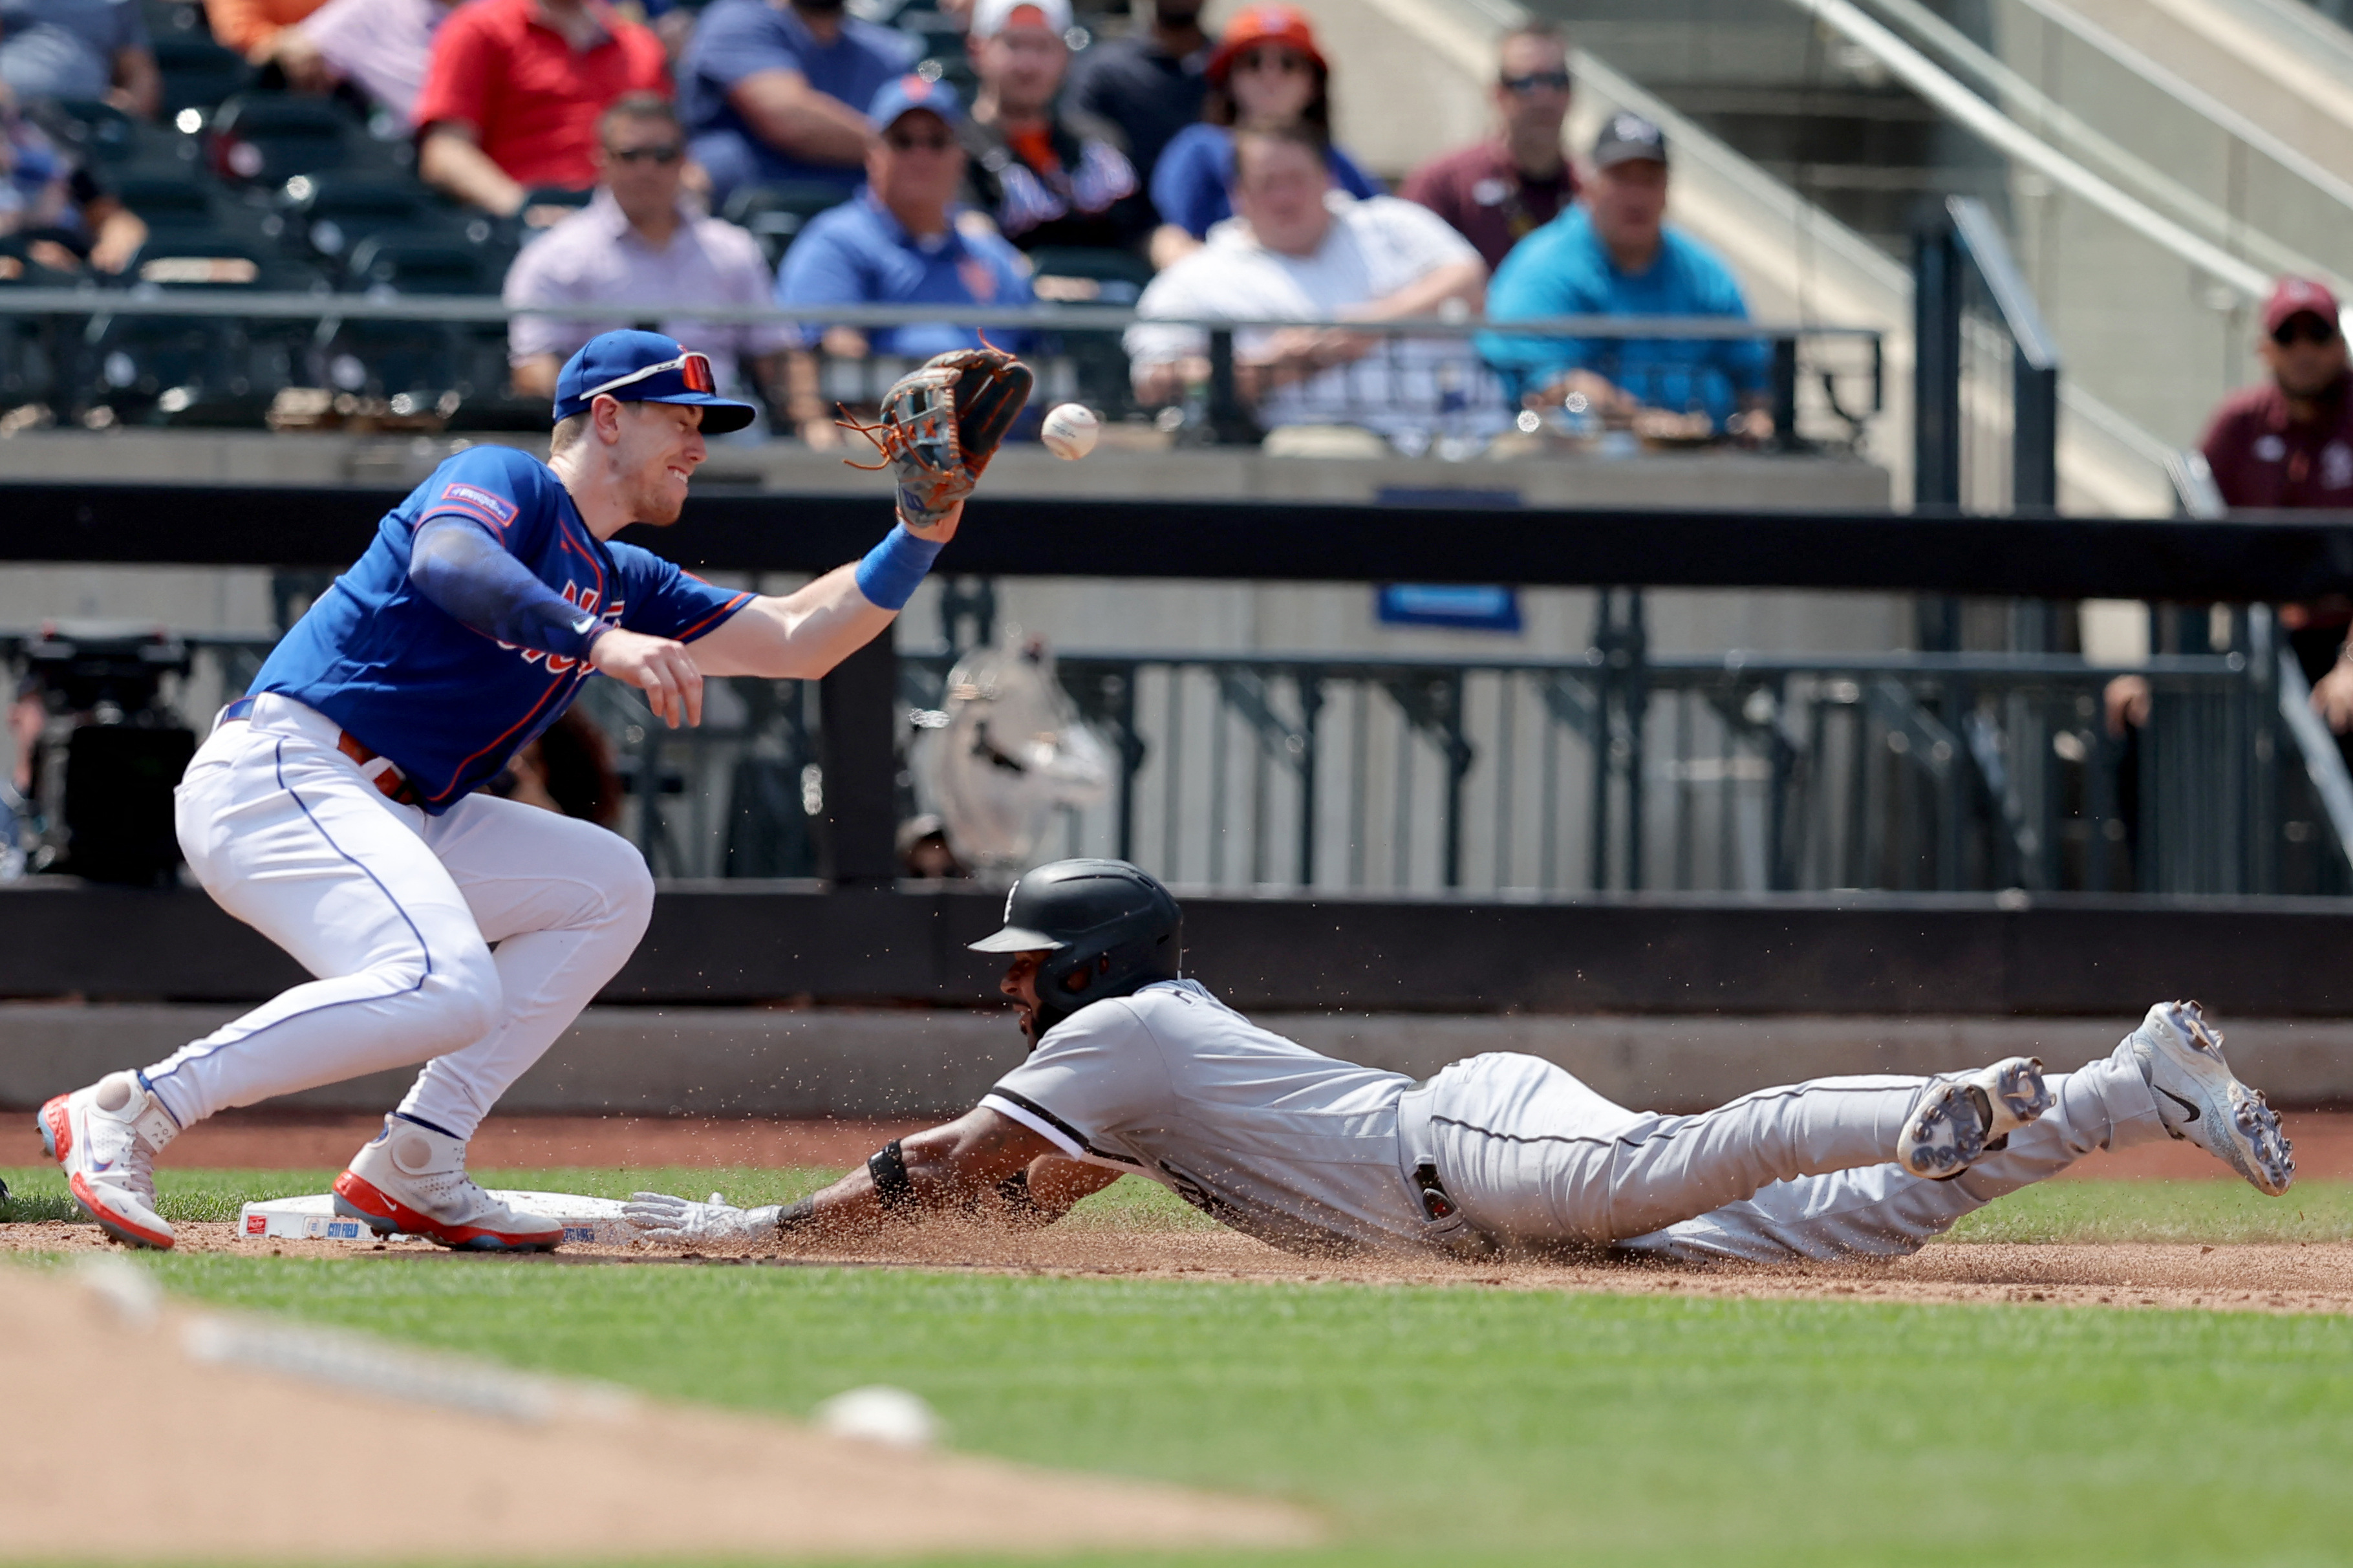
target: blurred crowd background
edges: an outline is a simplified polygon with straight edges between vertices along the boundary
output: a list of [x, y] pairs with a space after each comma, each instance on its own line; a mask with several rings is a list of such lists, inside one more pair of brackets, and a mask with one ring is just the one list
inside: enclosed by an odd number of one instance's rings
[[[1467, 529], [1508, 508], [2197, 518], [2353, 503], [2353, 394], [2340, 308], [2353, 242], [2353, 33], [2303, 0], [0, 0], [0, 479], [409, 486], [466, 441], [543, 442], [556, 367], [596, 331], [649, 325], [701, 348], [764, 418], [716, 444], [698, 488], [796, 499], [859, 493], [839, 424], [923, 357], [986, 337], [1039, 367], [1040, 395], [988, 483], [1002, 497], [1185, 496], [1258, 503], [1270, 529], [1313, 528], [1312, 502], [1438, 506]], [[2353, 885], [2348, 597], [2273, 605], [2083, 598], [2097, 562], [2045, 597], [1542, 586], [941, 578], [899, 624], [893, 780], [903, 870], [1001, 875], [1035, 855], [1105, 849], [1193, 885], [1430, 890], [1984, 889], [2337, 893]], [[90, 821], [138, 815], [105, 791], [136, 769], [128, 733], [196, 728], [327, 579], [262, 563], [208, 570], [15, 564], [0, 580], [0, 645], [15, 669], [0, 871], [107, 868], [67, 820], [74, 748]], [[501, 787], [629, 833], [665, 877], [797, 877], [824, 869], [825, 730], [816, 689], [729, 683], [700, 734], [672, 738], [606, 690]], [[1045, 461], [1033, 419], [1065, 400], [1104, 416], [1103, 446], [1086, 464]], [[169, 842], [125, 858], [123, 879], [169, 875]], [[1017, 709], [1035, 745], [997, 745]]]
[[[1545, 20], [1514, 24], [1493, 47], [1487, 134], [1392, 169], [1335, 139], [1333, 61], [1309, 16], [1286, 4], [1249, 5], [1210, 26], [1197, 0], [1078, 15], [1069, 0], [884, 1], [660, 0], [616, 7], [587, 0], [10, 0], [0, 7], [0, 154], [7, 158], [0, 271], [19, 287], [132, 284], [373, 295], [489, 296], [538, 314], [438, 331], [427, 323], [251, 321], [237, 329], [128, 323], [84, 355], [12, 334], [15, 422], [315, 425], [333, 405], [454, 429], [532, 429], [563, 358], [595, 331], [645, 318], [714, 353], [723, 377], [769, 412], [754, 435], [837, 446], [836, 406], [870, 398], [880, 374], [991, 330], [941, 311], [1019, 312], [1036, 304], [1130, 306], [1147, 323], [1099, 341], [999, 320], [992, 342], [1068, 352], [1069, 390], [1165, 433], [1245, 416], [1253, 429], [1343, 429], [1340, 450], [1481, 449], [1505, 432], [1763, 445], [1775, 434], [1762, 340], [1397, 333], [1379, 322], [1504, 323], [1596, 316], [1746, 318], [1742, 290], [1722, 258], [1666, 220], [1673, 149], [1658, 123], [1623, 110], [1577, 153], [1563, 144], [1575, 87], [1567, 32]], [[889, 325], [665, 319], [660, 306], [934, 307], [933, 319]], [[1202, 321], [1246, 323], [1214, 356]], [[1236, 407], [1208, 407], [1221, 374]]]

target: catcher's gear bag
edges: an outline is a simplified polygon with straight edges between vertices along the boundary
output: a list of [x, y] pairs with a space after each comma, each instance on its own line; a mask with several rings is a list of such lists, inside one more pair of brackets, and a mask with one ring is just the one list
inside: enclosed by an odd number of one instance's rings
[[985, 346], [940, 353], [894, 384], [883, 396], [877, 423], [867, 426], [845, 419], [842, 424], [872, 440], [884, 460], [874, 468], [892, 468], [898, 480], [897, 505], [902, 521], [917, 528], [934, 524], [967, 496], [1026, 403], [1035, 381], [1032, 371], [1011, 354]]

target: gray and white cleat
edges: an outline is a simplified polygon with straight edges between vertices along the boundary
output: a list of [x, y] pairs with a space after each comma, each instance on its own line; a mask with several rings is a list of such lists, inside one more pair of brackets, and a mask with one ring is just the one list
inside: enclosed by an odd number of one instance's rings
[[2222, 1053], [2222, 1036], [2207, 1024], [2198, 1002], [2164, 1002], [2153, 1006], [2129, 1040], [2136, 1059], [2156, 1097], [2160, 1121], [2171, 1137], [2190, 1142], [2232, 1167], [2259, 1191], [2274, 1197], [2286, 1193], [2295, 1175], [2291, 1143], [2263, 1094], [2234, 1078]]
[[1910, 1174], [1934, 1181], [1956, 1177], [1988, 1153], [2005, 1148], [2009, 1133], [2035, 1121], [2053, 1104], [2037, 1058], [2012, 1058], [1969, 1074], [1933, 1080], [1924, 1089], [1905, 1121], [1899, 1141], [1896, 1163]]

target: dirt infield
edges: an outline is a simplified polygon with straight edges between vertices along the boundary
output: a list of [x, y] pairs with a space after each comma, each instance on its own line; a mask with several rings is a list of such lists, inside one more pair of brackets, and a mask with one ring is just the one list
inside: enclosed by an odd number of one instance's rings
[[[0, 1269], [0, 1401], [37, 1418], [47, 1462], [0, 1466], [0, 1560], [421, 1560], [462, 1541], [469, 1561], [725, 1553], [768, 1557], [1291, 1545], [1316, 1539], [1316, 1521], [1289, 1506], [1049, 1471], [976, 1457], [890, 1450], [770, 1420], [513, 1380], [507, 1374], [364, 1346], [356, 1350], [248, 1320], [240, 1350], [223, 1355], [219, 1320], [170, 1308], [146, 1327], [129, 1327], [82, 1285]], [[306, 1373], [250, 1368], [290, 1344], [307, 1352]], [[351, 1384], [354, 1370], [373, 1374], [367, 1392]]]
[[[480, 1169], [751, 1165], [849, 1168], [889, 1140], [927, 1125], [921, 1122], [551, 1116], [491, 1118], [472, 1143], [469, 1163]], [[381, 1118], [292, 1114], [264, 1110], [227, 1112], [191, 1130], [166, 1151], [160, 1164], [186, 1168], [303, 1169], [341, 1167], [381, 1127]], [[2291, 1112], [2284, 1118], [2302, 1178], [2353, 1178], [2353, 1112]], [[2218, 1174], [2212, 1159], [2190, 1145], [2168, 1143], [2084, 1160], [2069, 1173], [2073, 1176], [2208, 1179]]]
[[[708, 1267], [712, 1266], [913, 1268], [1027, 1275], [1292, 1284], [1325, 1282], [1728, 1298], [1872, 1299], [1895, 1302], [2036, 1302], [2064, 1306], [2195, 1308], [2221, 1310], [2353, 1313], [2353, 1243], [2263, 1244], [1937, 1244], [1909, 1258], [1835, 1265], [1689, 1268], [1601, 1257], [1575, 1261], [1463, 1263], [1407, 1256], [1323, 1259], [1294, 1257], [1233, 1232], [1086, 1226], [1020, 1233], [941, 1222], [862, 1245], [722, 1255], [573, 1246], [543, 1258], [501, 1258], [448, 1254], [425, 1245], [241, 1239], [228, 1223], [178, 1226], [181, 1250], [347, 1258], [356, 1264], [475, 1267]], [[104, 1251], [111, 1247], [93, 1226], [40, 1222], [0, 1227], [0, 1252]]]

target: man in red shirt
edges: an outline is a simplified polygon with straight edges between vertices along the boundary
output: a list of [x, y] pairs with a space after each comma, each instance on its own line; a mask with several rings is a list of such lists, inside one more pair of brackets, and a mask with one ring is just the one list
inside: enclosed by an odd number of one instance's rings
[[632, 91], [671, 92], [663, 47], [653, 31], [625, 19], [599, 0], [474, 0], [450, 15], [436, 33], [427, 75], [413, 116], [419, 130], [418, 174], [451, 197], [504, 216], [519, 211], [530, 186], [590, 187], [597, 181], [596, 119], [615, 99]]
[[1499, 77], [1493, 91], [1502, 128], [1501, 136], [1435, 159], [1411, 174], [1398, 194], [1436, 212], [1472, 241], [1493, 272], [1522, 237], [1548, 222], [1573, 202], [1577, 193], [1577, 175], [1562, 152], [1563, 127], [1572, 94], [1566, 37], [1551, 24], [1532, 21], [1504, 35], [1499, 45]]
[[[2321, 283], [2294, 278], [2281, 279], [2264, 308], [2259, 353], [2272, 373], [2272, 382], [2245, 389], [2226, 399], [2211, 422], [2201, 447], [2222, 498], [2233, 509], [2353, 509], [2353, 380], [2337, 298]], [[2348, 625], [2353, 622], [2353, 604], [2336, 598], [2314, 604], [2283, 605], [2278, 616], [2314, 689], [2314, 705], [2339, 735], [2353, 730], [2353, 666], [2345, 662]]]

